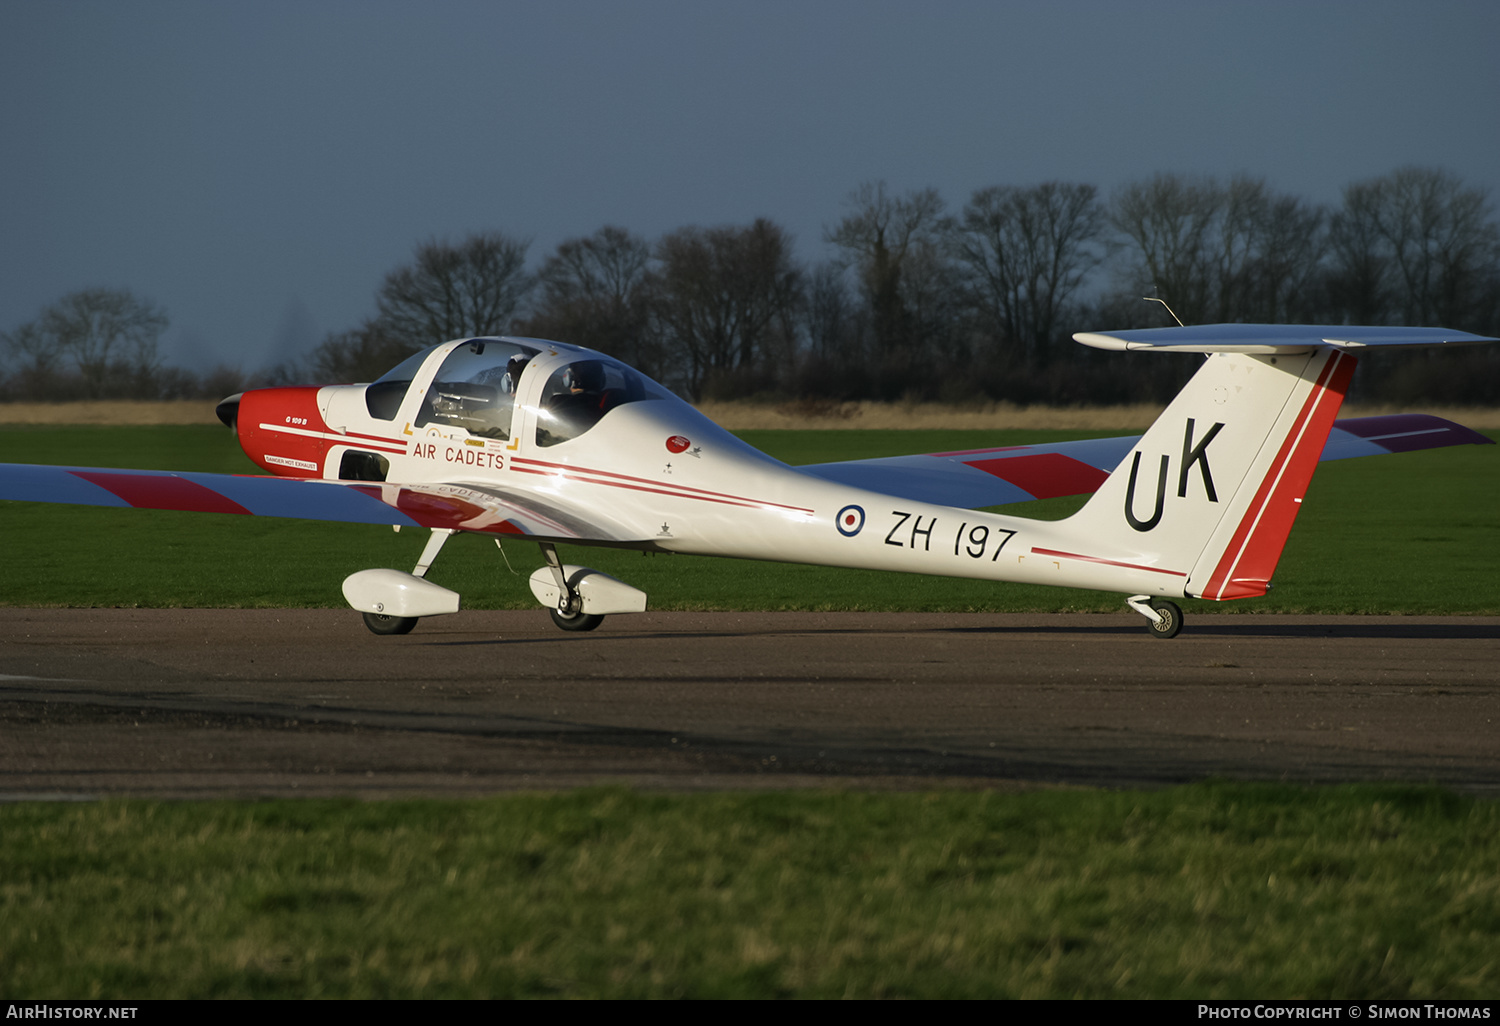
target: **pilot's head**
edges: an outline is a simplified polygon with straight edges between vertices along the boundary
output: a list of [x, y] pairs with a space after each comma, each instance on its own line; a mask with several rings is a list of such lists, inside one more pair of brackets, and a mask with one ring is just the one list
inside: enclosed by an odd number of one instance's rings
[[605, 374], [602, 362], [595, 360], [586, 360], [573, 363], [566, 368], [564, 379], [565, 387], [572, 393], [603, 391], [605, 383]]
[[510, 358], [507, 365], [506, 378], [506, 389], [513, 394], [518, 388], [520, 377], [531, 357], [523, 355], [518, 355]]

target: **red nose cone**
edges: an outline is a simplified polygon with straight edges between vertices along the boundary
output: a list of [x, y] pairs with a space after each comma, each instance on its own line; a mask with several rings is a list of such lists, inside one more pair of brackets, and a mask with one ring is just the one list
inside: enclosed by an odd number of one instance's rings
[[243, 449], [256, 464], [275, 475], [319, 478], [323, 476], [323, 461], [327, 444], [324, 435], [327, 429], [319, 411], [317, 396], [320, 389], [316, 387], [288, 387], [246, 391], [240, 401], [237, 417], [238, 438]]

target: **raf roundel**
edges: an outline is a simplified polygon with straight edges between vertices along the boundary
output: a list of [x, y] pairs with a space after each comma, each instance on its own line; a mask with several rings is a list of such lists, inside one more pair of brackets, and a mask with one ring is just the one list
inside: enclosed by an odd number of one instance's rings
[[691, 445], [691, 440], [684, 436], [680, 435], [673, 435], [666, 439], [665, 445], [669, 452], [676, 454], [686, 451]]
[[844, 507], [838, 512], [835, 523], [839, 532], [846, 537], [853, 537], [861, 531], [865, 521], [865, 512], [860, 505], [849, 505]]

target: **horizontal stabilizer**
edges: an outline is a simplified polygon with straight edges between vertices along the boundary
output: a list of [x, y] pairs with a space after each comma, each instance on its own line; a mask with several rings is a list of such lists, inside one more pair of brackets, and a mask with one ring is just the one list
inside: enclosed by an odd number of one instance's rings
[[1303, 353], [1319, 348], [1328, 348], [1359, 351], [1367, 348], [1396, 349], [1444, 345], [1464, 345], [1500, 341], [1494, 338], [1444, 328], [1371, 326], [1321, 325], [1210, 324], [1166, 328], [1074, 333], [1075, 341], [1094, 348], [1122, 351], [1152, 350], [1170, 352], [1225, 353], [1268, 355]]

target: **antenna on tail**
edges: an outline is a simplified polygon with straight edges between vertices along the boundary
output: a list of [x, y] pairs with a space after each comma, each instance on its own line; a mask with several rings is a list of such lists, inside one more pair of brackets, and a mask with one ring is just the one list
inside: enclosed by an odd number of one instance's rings
[[1180, 327], [1187, 327], [1164, 300], [1157, 297], [1141, 297], [1145, 301], [1157, 302], [1164, 306]]

